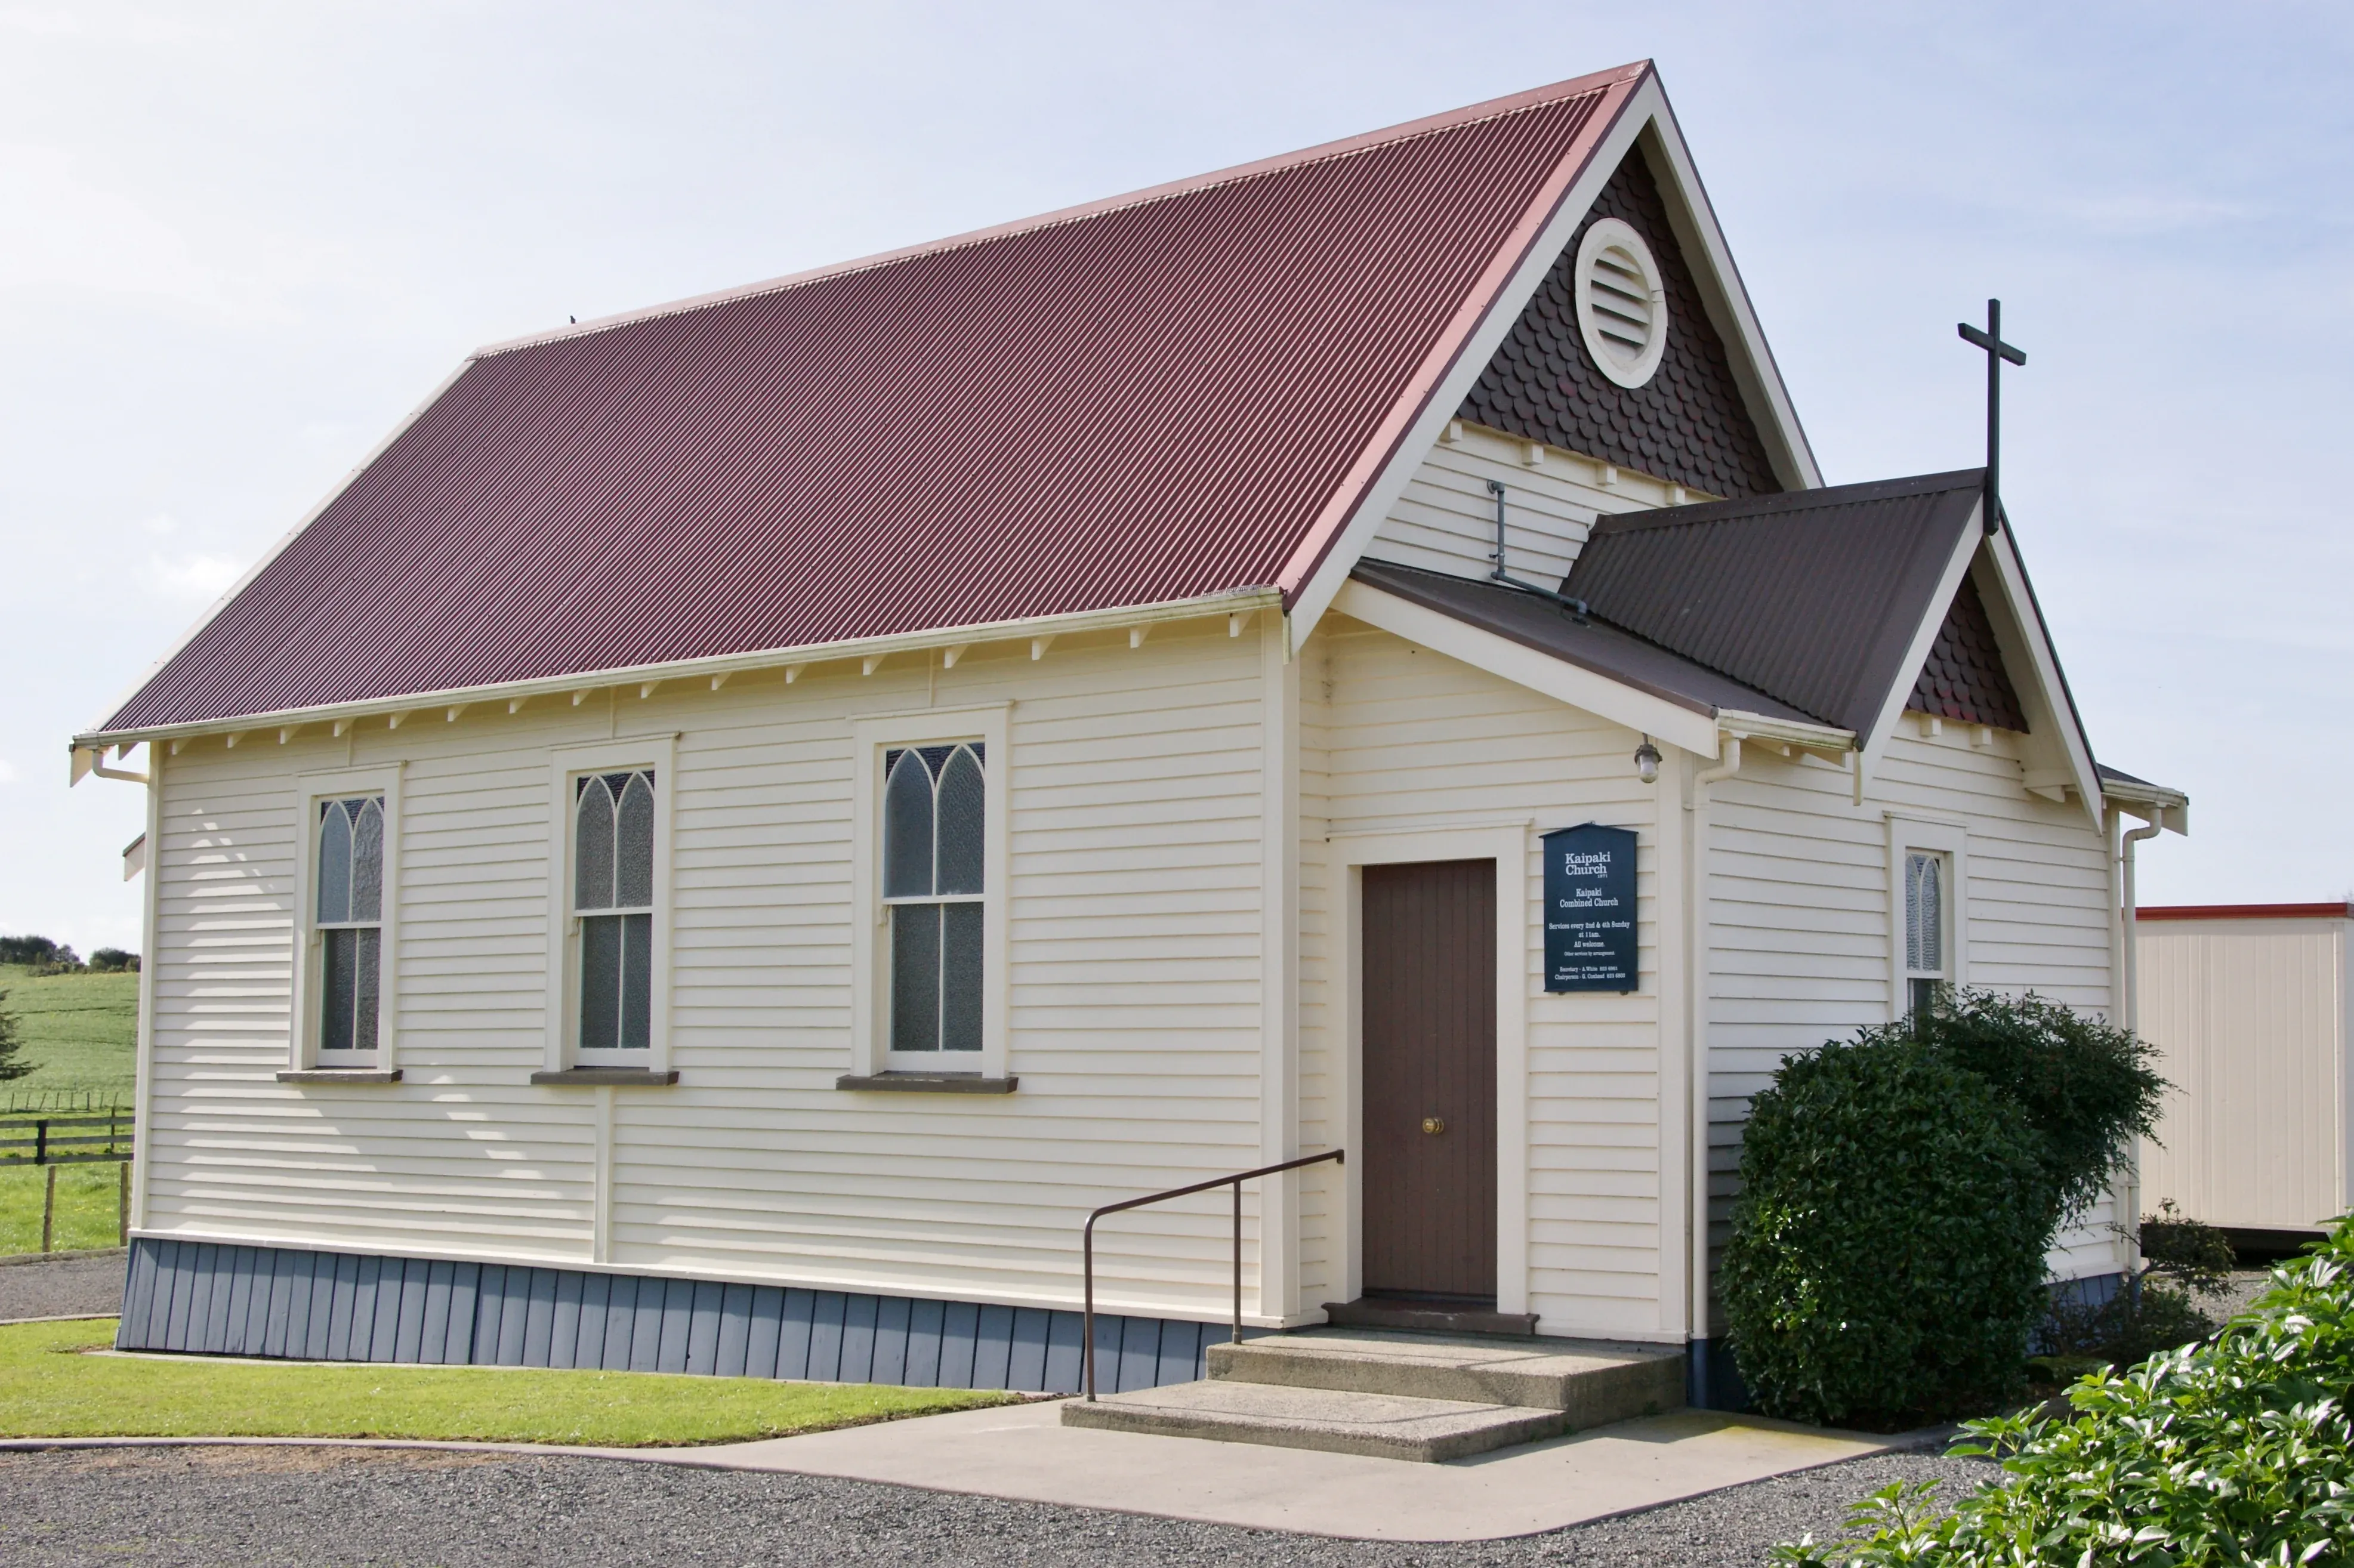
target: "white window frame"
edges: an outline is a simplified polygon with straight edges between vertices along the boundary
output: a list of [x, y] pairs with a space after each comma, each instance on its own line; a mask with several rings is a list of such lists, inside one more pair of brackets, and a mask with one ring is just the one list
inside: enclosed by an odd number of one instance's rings
[[[1008, 1013], [1011, 754], [1008, 741], [1012, 704], [1004, 704], [875, 715], [854, 720], [852, 1075], [862, 1077], [939, 1076], [1002, 1080], [1009, 1075]], [[887, 750], [981, 742], [985, 786], [984, 815], [982, 1049], [978, 1053], [949, 1052], [899, 1054], [889, 1051], [890, 927], [880, 889], [883, 759]]]
[[1949, 983], [1957, 988], [1973, 983], [1968, 958], [1968, 830], [1957, 823], [1892, 814], [1888, 818], [1889, 1021], [1901, 1022], [1909, 1013], [1910, 972], [1906, 959], [1905, 901], [1904, 877], [1908, 853], [1938, 853], [1946, 858], [1947, 875], [1944, 909], [1946, 969]]
[[[402, 762], [377, 767], [297, 774], [299, 811], [297, 899], [294, 925], [296, 949], [292, 971], [292, 1025], [289, 1067], [305, 1073], [340, 1069], [383, 1074], [398, 1068], [397, 991]], [[316, 915], [319, 877], [318, 832], [321, 809], [326, 801], [381, 795], [385, 816], [377, 978], [377, 1043], [375, 1051], [338, 1053], [336, 1061], [323, 1068], [320, 1060], [324, 940]]]
[[[670, 1072], [673, 934], [677, 915], [673, 889], [673, 824], [677, 787], [675, 735], [669, 734], [551, 750], [546, 1022], [545, 1054], [547, 1072], [623, 1067], [661, 1075]], [[654, 773], [653, 905], [648, 1049], [586, 1051], [578, 1048], [580, 926], [572, 910], [574, 888], [574, 780], [588, 775], [650, 769]]]

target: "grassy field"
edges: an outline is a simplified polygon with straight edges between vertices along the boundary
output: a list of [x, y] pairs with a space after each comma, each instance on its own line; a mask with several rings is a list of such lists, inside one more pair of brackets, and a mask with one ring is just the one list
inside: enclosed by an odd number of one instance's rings
[[[35, 978], [22, 966], [0, 966], [0, 1010], [15, 1017], [22, 1046], [15, 1060], [37, 1064], [37, 1072], [0, 1085], [0, 1112], [17, 1107], [53, 1108], [62, 1097], [129, 1107], [133, 1097], [139, 978], [136, 974], [71, 974]], [[58, 1250], [117, 1245], [119, 1167], [109, 1164], [60, 1166], [53, 1246]], [[0, 1164], [0, 1255], [38, 1251], [45, 1175], [39, 1169]]]
[[[59, 1166], [52, 1246], [57, 1251], [109, 1247], [119, 1245], [120, 1166], [111, 1162]], [[46, 1171], [37, 1168], [0, 1169], [0, 1255], [38, 1252]]]
[[87, 1354], [111, 1345], [116, 1324], [104, 1320], [0, 1326], [0, 1436], [350, 1436], [544, 1443], [604, 1446], [663, 1446], [749, 1440], [1011, 1402], [1015, 1396], [992, 1392], [784, 1383], [626, 1372], [268, 1363]]
[[36, 1073], [0, 1085], [0, 1107], [44, 1092], [95, 1095], [101, 1104], [111, 1099], [128, 1105], [133, 1086], [139, 978], [136, 973], [70, 974], [35, 978], [22, 966], [0, 966], [0, 1009], [16, 1017], [22, 1046], [16, 1059], [38, 1065]]

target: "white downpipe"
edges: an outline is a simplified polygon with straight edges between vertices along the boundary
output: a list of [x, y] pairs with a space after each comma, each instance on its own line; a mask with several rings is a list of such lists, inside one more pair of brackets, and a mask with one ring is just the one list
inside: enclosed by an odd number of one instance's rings
[[[2138, 978], [2136, 854], [2137, 843], [2161, 833], [2161, 821], [2122, 832], [2120, 853], [2122, 1004], [2117, 1010], [2122, 1026], [2130, 1033], [2138, 1034]], [[2138, 1147], [2123, 1194], [2126, 1213], [2116, 1218], [2125, 1234], [2124, 1266], [2129, 1275], [2140, 1266], [2140, 1256], [2136, 1240], [2141, 1210]]]
[[2159, 835], [2163, 827], [2156, 822], [2123, 832], [2121, 839], [2121, 907], [2123, 967], [2122, 986], [2123, 993], [2119, 1012], [2121, 1023], [2128, 1032], [2138, 1033], [2138, 973], [2137, 924], [2136, 849], [2138, 842]]
[[[1710, 1086], [1707, 1003], [1712, 930], [1708, 895], [1708, 786], [1736, 775], [1742, 765], [1742, 740], [1738, 736], [1723, 736], [1720, 764], [1694, 774], [1683, 805], [1690, 817], [1686, 862], [1690, 960], [1686, 964], [1688, 1048], [1690, 1188], [1687, 1337], [1702, 1341], [1710, 1337], [1709, 1296]], [[1706, 1367], [1694, 1368], [1694, 1385], [1705, 1398], [1707, 1383]]]

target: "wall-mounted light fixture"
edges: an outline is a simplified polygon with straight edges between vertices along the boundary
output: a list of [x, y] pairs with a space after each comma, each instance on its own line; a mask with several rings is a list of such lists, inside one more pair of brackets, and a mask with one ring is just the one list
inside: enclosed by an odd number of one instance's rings
[[1662, 755], [1646, 734], [1634, 755], [1634, 758], [1640, 781], [1648, 786], [1657, 781]]

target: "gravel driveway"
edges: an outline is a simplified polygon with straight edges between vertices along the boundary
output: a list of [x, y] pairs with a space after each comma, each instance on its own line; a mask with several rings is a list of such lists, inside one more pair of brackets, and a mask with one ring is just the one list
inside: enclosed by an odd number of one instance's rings
[[0, 1564], [300, 1565], [303, 1568], [617, 1568], [638, 1565], [1020, 1564], [1031, 1568], [1218, 1564], [1220, 1568], [1467, 1568], [1473, 1564], [1565, 1563], [1689, 1568], [1756, 1564], [1774, 1541], [1836, 1530], [1850, 1499], [1896, 1478], [1950, 1478], [1948, 1490], [1988, 1473], [1983, 1462], [1913, 1455], [1875, 1457], [1770, 1480], [1616, 1520], [1502, 1542], [1433, 1545], [1341, 1542], [831, 1479], [712, 1471], [573, 1457], [213, 1447], [0, 1453]]
[[74, 1315], [110, 1315], [121, 1310], [127, 1253], [120, 1250], [48, 1260], [0, 1264], [0, 1321]]

